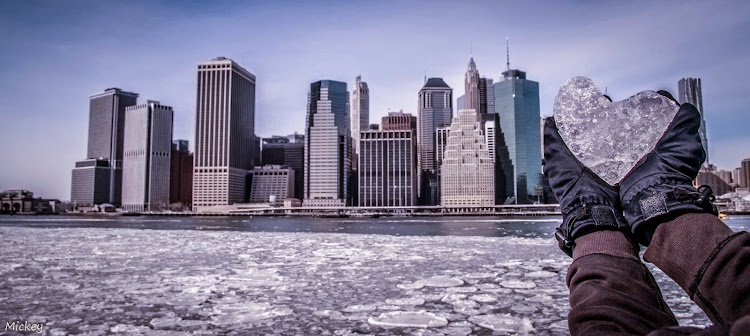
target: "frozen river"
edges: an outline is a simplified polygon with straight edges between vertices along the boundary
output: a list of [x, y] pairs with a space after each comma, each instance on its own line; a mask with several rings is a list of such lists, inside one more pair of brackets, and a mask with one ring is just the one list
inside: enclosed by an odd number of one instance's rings
[[[569, 258], [559, 252], [550, 234], [558, 219], [530, 221], [480, 217], [460, 218], [453, 217], [392, 219], [232, 218], [136, 218], [16, 217], [1, 216], [0, 229], [0, 321], [44, 322], [44, 334], [55, 335], [145, 334], [154, 335], [338, 335], [361, 334], [397, 335], [416, 334], [426, 335], [511, 334], [555, 335], [567, 333], [568, 292], [564, 280]], [[667, 301], [682, 324], [705, 325], [709, 320], [672, 281], [656, 270], [655, 274]], [[733, 218], [726, 222], [734, 228], [748, 230], [749, 218]]]

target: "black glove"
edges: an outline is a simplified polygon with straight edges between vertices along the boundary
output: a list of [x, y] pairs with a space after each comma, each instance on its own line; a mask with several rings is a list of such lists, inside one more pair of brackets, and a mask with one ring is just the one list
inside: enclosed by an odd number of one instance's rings
[[[674, 118], [652, 151], [648, 153], [620, 183], [620, 197], [625, 215], [636, 241], [648, 247], [658, 224], [685, 213], [717, 213], [712, 202], [714, 198], [710, 187], [706, 186], [696, 189], [692, 184], [706, 156], [698, 132], [701, 120], [699, 111], [692, 104], [682, 104]], [[658, 91], [663, 95], [674, 100], [668, 92]]]
[[563, 216], [563, 223], [556, 230], [555, 236], [561, 249], [571, 257], [576, 238], [595, 231], [610, 230], [628, 231], [628, 226], [622, 215], [617, 189], [604, 181], [587, 167], [582, 164], [571, 152], [559, 134], [555, 121], [551, 116], [545, 119], [544, 136], [544, 173], [548, 178], [550, 186], [560, 205]]

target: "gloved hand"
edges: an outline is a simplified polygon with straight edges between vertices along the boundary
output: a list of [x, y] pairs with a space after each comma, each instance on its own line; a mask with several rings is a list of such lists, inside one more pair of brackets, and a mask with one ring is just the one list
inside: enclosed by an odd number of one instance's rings
[[[693, 212], [718, 214], [712, 202], [714, 198], [710, 187], [706, 186], [696, 189], [692, 184], [706, 156], [698, 132], [701, 120], [699, 111], [692, 104], [683, 104], [653, 150], [643, 157], [621, 182], [619, 194], [625, 217], [636, 241], [648, 247], [658, 224], [686, 213]], [[667, 91], [659, 91], [659, 93], [673, 100], [672, 96]]]
[[597, 175], [584, 165], [572, 154], [560, 135], [553, 117], [545, 119], [544, 136], [544, 173], [548, 178], [551, 188], [559, 202], [563, 216], [563, 223], [556, 230], [555, 236], [562, 251], [571, 256], [575, 245], [575, 239], [592, 232], [606, 230], [628, 231], [627, 223], [623, 217], [617, 189], [604, 181]]

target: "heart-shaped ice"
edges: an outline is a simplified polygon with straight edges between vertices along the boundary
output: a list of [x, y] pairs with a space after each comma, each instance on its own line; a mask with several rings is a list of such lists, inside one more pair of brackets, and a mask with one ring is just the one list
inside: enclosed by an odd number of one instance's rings
[[585, 165], [609, 184], [614, 185], [620, 182], [641, 158], [653, 149], [680, 108], [675, 102], [653, 91], [643, 91], [622, 101], [610, 102], [594, 84], [592, 80], [586, 77], [574, 77], [561, 87], [555, 100], [553, 111], [555, 120], [562, 138], [572, 153]]

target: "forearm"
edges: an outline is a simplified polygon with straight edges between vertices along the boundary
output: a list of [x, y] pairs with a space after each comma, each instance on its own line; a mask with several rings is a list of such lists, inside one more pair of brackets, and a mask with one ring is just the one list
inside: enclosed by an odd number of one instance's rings
[[715, 323], [730, 322], [750, 313], [750, 267], [750, 235], [746, 232], [735, 233], [714, 215], [708, 214], [691, 214], [681, 215], [673, 220], [659, 225], [647, 250], [644, 255], [644, 259], [653, 263], [678, 283]]
[[676, 319], [664, 302], [659, 289], [648, 269], [641, 263], [635, 248], [621, 232], [611, 231], [599, 231], [577, 238], [573, 256], [574, 260], [568, 272], [567, 281], [570, 291], [571, 310], [568, 318], [571, 335], [594, 334], [605, 332], [617, 332], [635, 334], [646, 334], [655, 329], [677, 325]]

